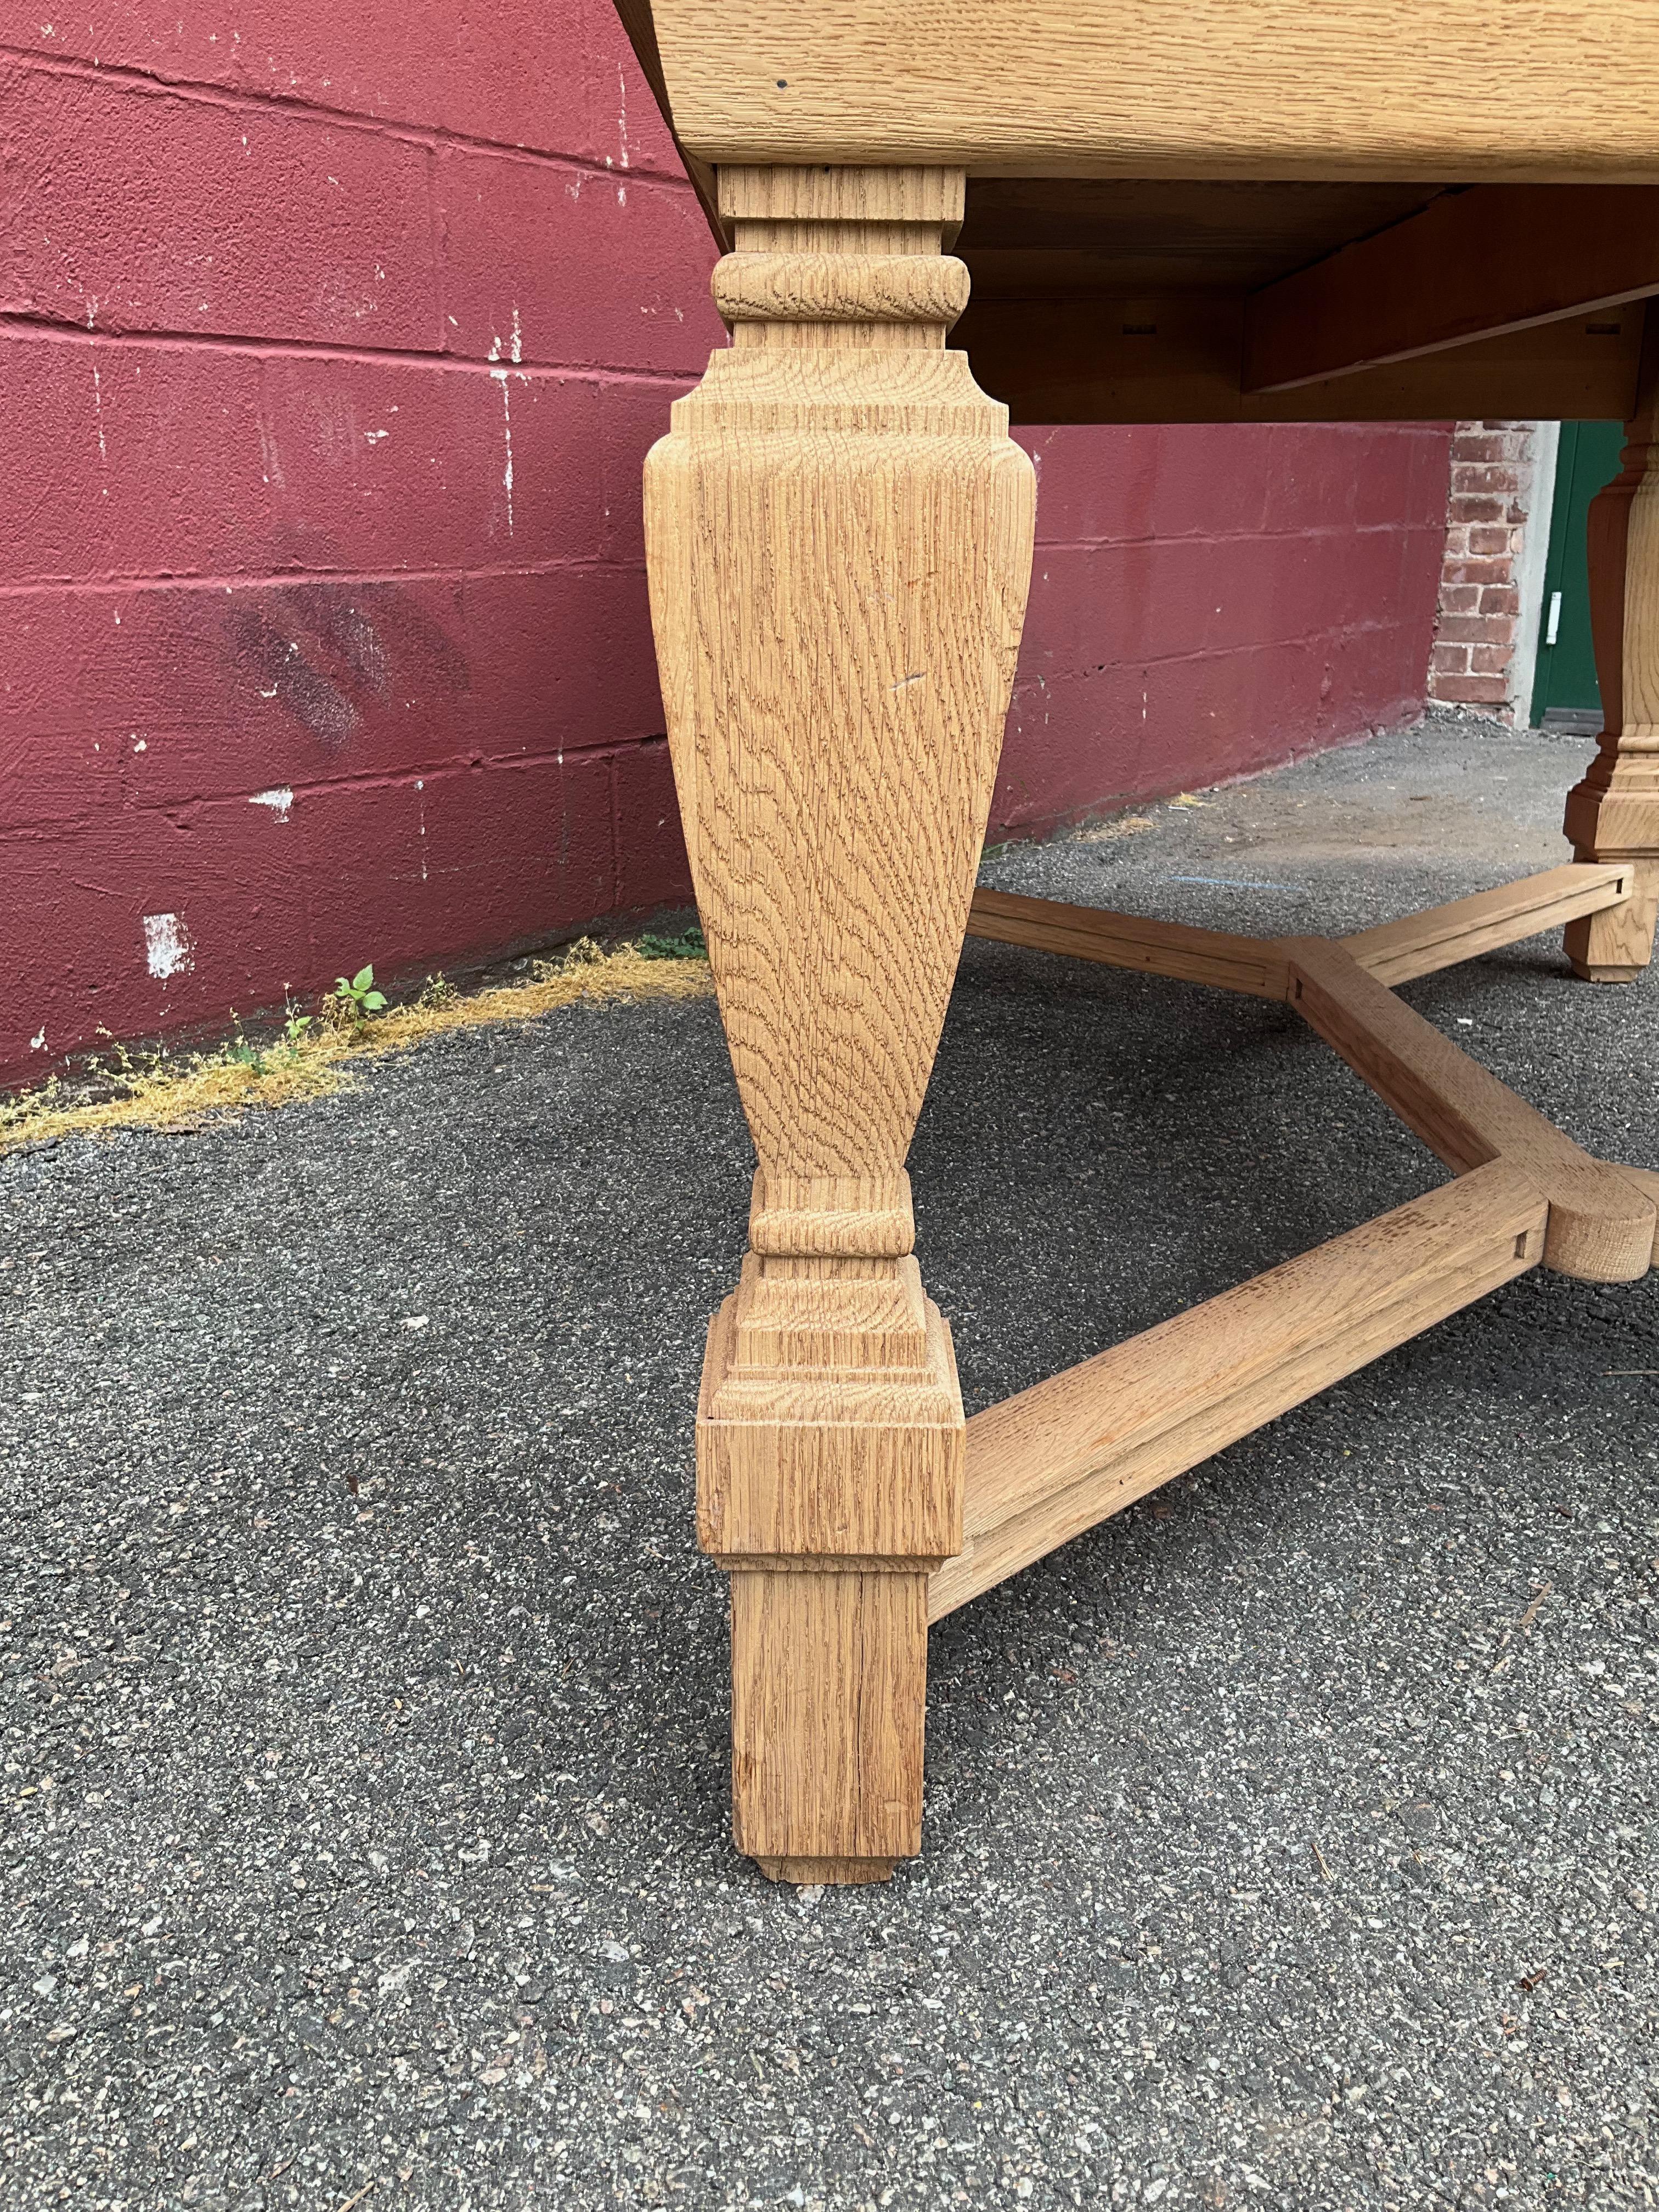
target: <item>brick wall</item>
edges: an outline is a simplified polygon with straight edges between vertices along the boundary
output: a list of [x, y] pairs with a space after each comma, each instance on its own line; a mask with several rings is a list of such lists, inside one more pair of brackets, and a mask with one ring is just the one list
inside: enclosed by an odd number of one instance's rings
[[1524, 711], [1529, 672], [1520, 667], [1517, 649], [1528, 515], [1533, 502], [1537, 426], [1530, 422], [1465, 422], [1456, 423], [1452, 438], [1445, 544], [1429, 681], [1430, 696], [1444, 703], [1477, 708], [1510, 720]]
[[[707, 296], [714, 246], [606, 0], [419, 0], [344, 9], [316, 0], [88, 0], [69, 17], [0, 0], [8, 216], [0, 245], [0, 1082], [31, 1079], [97, 1041], [209, 1029], [309, 993], [370, 958], [387, 980], [495, 956], [687, 895], [647, 624], [638, 489], [643, 453], [722, 334]], [[996, 818], [1018, 830], [1237, 771], [1414, 712], [1428, 656], [1444, 435], [1376, 428], [1037, 432], [1042, 544]]]

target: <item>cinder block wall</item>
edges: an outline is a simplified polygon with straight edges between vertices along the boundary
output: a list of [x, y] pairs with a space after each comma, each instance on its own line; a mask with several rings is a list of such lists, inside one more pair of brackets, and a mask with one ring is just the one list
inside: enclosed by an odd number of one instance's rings
[[[687, 894], [646, 617], [638, 486], [643, 453], [722, 334], [707, 297], [713, 244], [605, 0], [408, 0], [399, 8], [261, 0], [251, 14], [212, 0], [91, 0], [70, 17], [0, 0], [0, 92], [7, 122], [7, 218], [0, 260], [0, 1081], [28, 1080], [96, 1042], [214, 1024], [307, 994], [368, 959], [386, 979], [494, 955]], [[1421, 700], [1443, 511], [1444, 435], [1382, 429], [1038, 432], [1042, 546], [996, 818], [1016, 831], [1249, 768], [1412, 714]]]
[[599, 0], [357, 8], [270, 3], [252, 15], [190, 1], [9, 19], [3, 85], [13, 203], [0, 298], [8, 465], [0, 474], [8, 586], [0, 599], [0, 823], [9, 957], [0, 1068], [26, 1074], [106, 1029], [128, 1036], [267, 1006], [368, 958], [388, 974], [487, 951], [686, 891], [644, 610], [638, 483], [643, 453], [722, 333], [706, 294], [713, 245], [630, 56]]
[[1038, 547], [1030, 610], [993, 818], [1001, 828], [1030, 835], [1097, 808], [1218, 781], [1412, 720], [1421, 711], [1445, 529], [1448, 434], [1443, 424], [1064, 428], [1020, 434], [1039, 467]]

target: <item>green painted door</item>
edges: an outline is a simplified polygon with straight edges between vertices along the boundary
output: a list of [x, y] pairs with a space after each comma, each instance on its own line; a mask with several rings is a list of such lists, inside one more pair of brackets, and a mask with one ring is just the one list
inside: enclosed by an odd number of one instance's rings
[[1538, 653], [1529, 717], [1532, 726], [1541, 726], [1548, 716], [1563, 720], [1599, 714], [1600, 702], [1590, 633], [1586, 549], [1586, 517], [1590, 501], [1619, 471], [1625, 430], [1620, 423], [1596, 421], [1561, 423], [1539, 634]]

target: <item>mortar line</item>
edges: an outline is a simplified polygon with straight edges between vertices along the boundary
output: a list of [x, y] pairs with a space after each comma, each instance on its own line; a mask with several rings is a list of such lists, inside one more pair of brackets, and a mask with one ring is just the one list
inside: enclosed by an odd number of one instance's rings
[[[88, 330], [84, 325], [19, 310], [0, 311], [0, 332], [18, 340], [34, 336], [52, 343], [232, 352], [256, 357], [342, 360], [373, 366], [398, 365], [489, 374], [499, 374], [504, 364], [480, 356], [434, 353], [425, 349], [351, 346], [328, 341], [191, 331]], [[670, 384], [686, 390], [703, 374], [706, 363], [678, 370], [639, 368], [598, 363], [523, 362], [504, 365], [514, 377], [560, 377], [625, 384]]]
[[239, 591], [304, 587], [325, 583], [350, 586], [425, 582], [464, 582], [517, 576], [611, 574], [619, 578], [641, 574], [644, 565], [642, 554], [637, 561], [615, 562], [597, 555], [518, 563], [483, 562], [453, 568], [332, 570], [300, 569], [225, 574], [123, 574], [104, 577], [0, 582], [0, 599], [36, 597], [90, 597], [149, 592], [208, 591], [231, 593]]
[[168, 78], [131, 63], [110, 64], [0, 42], [0, 59], [9, 59], [48, 74], [112, 83], [123, 88], [237, 112], [266, 112], [392, 138], [398, 143], [420, 143], [576, 169], [596, 177], [617, 179], [638, 178], [693, 191], [684, 173], [672, 168], [621, 167], [608, 159], [520, 146], [453, 130], [447, 126], [368, 114], [288, 94], [218, 86], [199, 80]]
[[[394, 790], [491, 770], [605, 763], [612, 771], [607, 780], [614, 799], [615, 763], [647, 747], [666, 744], [665, 732], [649, 731], [630, 738], [606, 739], [587, 746], [564, 743], [543, 751], [514, 753], [480, 753], [430, 762], [417, 762], [397, 771], [374, 770], [282, 784], [296, 803], [309, 795]], [[198, 810], [252, 803], [257, 793], [240, 788], [185, 797], [135, 799], [123, 805], [122, 814], [182, 817]], [[9, 846], [61, 841], [66, 833], [105, 817], [95, 805], [72, 817], [49, 817], [0, 829], [0, 851]], [[277, 787], [262, 783], [260, 790]]]

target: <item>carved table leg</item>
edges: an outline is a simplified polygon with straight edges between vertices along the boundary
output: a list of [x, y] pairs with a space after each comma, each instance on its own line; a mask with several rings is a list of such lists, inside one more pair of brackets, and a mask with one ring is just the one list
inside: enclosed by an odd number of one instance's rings
[[1659, 365], [1650, 337], [1643, 371], [1638, 414], [1628, 426], [1621, 472], [1591, 502], [1588, 528], [1591, 620], [1604, 725], [1597, 758], [1568, 798], [1565, 829], [1579, 860], [1635, 863], [1632, 896], [1626, 902], [1568, 924], [1565, 946], [1577, 974], [1598, 981], [1632, 981], [1650, 962], [1659, 909]]
[[1007, 707], [1031, 562], [1035, 490], [1030, 465], [944, 335], [966, 303], [967, 271], [941, 250], [962, 216], [962, 173], [932, 170], [725, 169], [718, 190], [738, 248], [715, 270], [715, 298], [734, 333], [647, 462], [647, 528], [653, 611], [679, 800], [732, 1065], [757, 1153], [749, 1244], [738, 1287], [711, 1325], [698, 1417], [699, 1541], [732, 1573], [734, 1831], [772, 1876], [806, 1881], [879, 1880], [920, 1845], [927, 1575], [962, 1546], [963, 1415], [948, 1328], [921, 1289], [904, 1165], [960, 951]]

